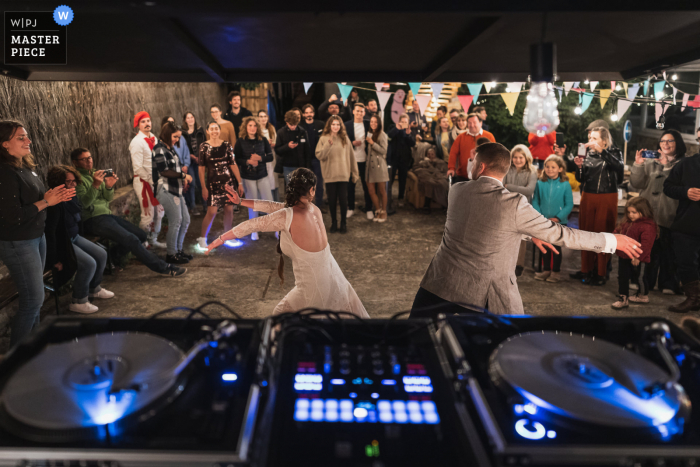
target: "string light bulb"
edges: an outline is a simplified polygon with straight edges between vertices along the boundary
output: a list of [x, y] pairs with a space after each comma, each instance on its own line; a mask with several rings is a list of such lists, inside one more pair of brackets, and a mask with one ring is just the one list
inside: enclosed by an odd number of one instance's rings
[[615, 91], [620, 91], [622, 89], [620, 85], [621, 84], [616, 84]]
[[674, 73], [671, 77], [672, 80], [677, 80], [678, 78], [677, 74]]
[[612, 114], [611, 116], [611, 120], [614, 122], [618, 121], [618, 117], [617, 114]]
[[556, 129], [560, 123], [559, 114], [557, 107], [557, 100], [555, 96], [553, 85], [551, 82], [537, 82], [532, 84], [530, 91], [527, 97], [527, 103], [523, 117], [523, 125], [528, 132], [533, 133], [540, 137], [550, 133]]
[[582, 107], [579, 103], [574, 109], [574, 113], [577, 115], [581, 115], [582, 113]]
[[494, 81], [493, 81], [490, 83], [491, 87], [494, 87], [498, 84]]
[[590, 82], [587, 78], [584, 82], [584, 84], [590, 84]]

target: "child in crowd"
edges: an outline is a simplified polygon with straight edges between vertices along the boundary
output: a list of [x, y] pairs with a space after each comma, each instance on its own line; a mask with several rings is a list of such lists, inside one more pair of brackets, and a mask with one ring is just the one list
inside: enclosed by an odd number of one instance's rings
[[[623, 252], [615, 252], [619, 256], [618, 279], [618, 290], [619, 296], [617, 301], [610, 306], [615, 309], [628, 308], [629, 302], [638, 303], [649, 303], [648, 294], [649, 286], [644, 279], [644, 268], [650, 261], [651, 252], [654, 242], [658, 235], [658, 227], [653, 218], [653, 212], [650, 204], [645, 198], [637, 197], [627, 200], [624, 217], [613, 232], [625, 235], [641, 243], [642, 255], [637, 259], [631, 259]], [[630, 279], [638, 284], [638, 292], [636, 296], [629, 297], [629, 285]]]
[[[540, 213], [551, 221], [565, 225], [568, 221], [568, 217], [573, 208], [573, 200], [572, 189], [566, 173], [566, 164], [560, 156], [550, 154], [544, 162], [544, 168], [537, 182], [532, 202], [532, 206]], [[549, 250], [543, 257], [543, 271], [535, 274], [535, 279], [550, 282], [559, 282], [562, 257], [562, 250], [561, 246], [554, 246], [559, 254], [554, 254]]]

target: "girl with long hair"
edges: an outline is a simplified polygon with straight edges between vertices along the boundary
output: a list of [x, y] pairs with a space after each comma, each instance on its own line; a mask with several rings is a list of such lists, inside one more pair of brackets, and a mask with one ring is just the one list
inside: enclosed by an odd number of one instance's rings
[[366, 173], [367, 187], [375, 209], [375, 214], [374, 221], [382, 223], [387, 221], [387, 201], [386, 184], [389, 180], [386, 158], [388, 146], [388, 138], [385, 132], [383, 131], [381, 118], [376, 114], [370, 118], [370, 132], [366, 138], [368, 157], [367, 156]]
[[274, 170], [277, 159], [274, 149], [276, 143], [277, 135], [276, 130], [269, 120], [269, 116], [266, 111], [260, 110], [258, 113], [258, 119], [263, 135], [268, 141], [272, 149], [273, 161], [266, 163], [268, 181], [272, 192], [273, 201], [279, 201], [279, 194], [278, 181], [279, 177], [275, 174]]
[[192, 183], [185, 194], [185, 199], [187, 203], [187, 207], [191, 210], [193, 215], [198, 216], [202, 214], [196, 203], [201, 203], [205, 211], [206, 209], [206, 203], [202, 196], [201, 190], [202, 186], [199, 179], [199, 159], [198, 155], [200, 146], [206, 139], [204, 130], [198, 123], [195, 116], [192, 112], [187, 111], [183, 116], [182, 126], [183, 130], [182, 135], [189, 149], [190, 155], [190, 169], [188, 173], [193, 177]]

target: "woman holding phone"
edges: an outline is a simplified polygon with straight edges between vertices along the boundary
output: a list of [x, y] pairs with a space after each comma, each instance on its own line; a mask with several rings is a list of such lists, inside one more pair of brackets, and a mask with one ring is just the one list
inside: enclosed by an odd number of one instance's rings
[[[596, 127], [591, 130], [589, 142], [584, 145], [586, 152], [585, 156], [577, 156], [574, 161], [578, 168], [575, 174], [576, 178], [582, 185], [582, 192], [579, 217], [579, 229], [593, 232], [605, 232], [612, 233], [616, 225], [617, 219], [618, 187], [624, 177], [624, 164], [621, 151], [613, 146], [612, 138], [608, 129], [601, 127]], [[581, 280], [584, 284], [601, 286], [605, 284], [606, 279], [608, 254], [582, 251], [581, 271], [571, 275], [572, 278]], [[593, 269], [597, 259], [597, 270]]]

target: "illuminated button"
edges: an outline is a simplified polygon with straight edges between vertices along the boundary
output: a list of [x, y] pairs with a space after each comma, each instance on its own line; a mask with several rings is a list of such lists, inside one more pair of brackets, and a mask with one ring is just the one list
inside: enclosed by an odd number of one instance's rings
[[339, 416], [337, 411], [335, 410], [327, 410], [325, 414], [325, 421], [330, 422], [335, 422], [337, 421]]
[[308, 399], [297, 399], [295, 406], [296, 410], [308, 410], [310, 403]]
[[349, 397], [355, 399], [353, 398], [357, 398], [357, 393], [353, 392], [349, 394]]
[[368, 413], [368, 421], [372, 423], [376, 423], [377, 421], [377, 415], [376, 410], [369, 410]]
[[323, 410], [324, 406], [324, 404], [323, 400], [319, 399], [316, 399], [311, 401], [311, 409], [314, 410]]
[[403, 401], [393, 401], [392, 406], [394, 411], [397, 412], [405, 412], [406, 410], [405, 402]]
[[340, 414], [340, 420], [343, 422], [351, 422], [354, 420], [353, 413], [352, 411], [341, 411]]
[[[515, 429], [518, 434], [526, 439], [537, 440], [541, 439], [545, 437], [546, 431], [544, 427], [541, 423], [537, 422], [530, 423], [530, 421], [526, 419], [519, 419], [515, 424]], [[528, 427], [531, 425], [532, 429]]]
[[436, 424], [439, 422], [439, 418], [436, 412], [428, 412], [424, 414], [425, 422], [429, 424]]
[[307, 421], [309, 418], [309, 412], [306, 410], [297, 410], [295, 413], [294, 419], [297, 421]]
[[328, 399], [327, 401], [326, 399], [325, 406], [326, 410], [337, 410], [338, 408], [338, 401], [334, 399]]
[[331, 379], [330, 382], [331, 385], [343, 385], [345, 384], [345, 380], [343, 379]]
[[431, 381], [430, 377], [424, 376], [405, 376], [401, 379], [405, 385], [430, 385]]
[[420, 412], [420, 404], [416, 401], [410, 401], [406, 404], [409, 412]]
[[350, 400], [341, 400], [340, 403], [340, 407], [341, 411], [347, 411], [352, 412], [354, 405], [352, 401]]
[[402, 412], [395, 412], [394, 414], [394, 418], [396, 423], [407, 423], [408, 421], [408, 415], [404, 412], [400, 411]]
[[393, 421], [393, 416], [391, 412], [389, 411], [380, 411], [379, 416], [379, 418], [380, 422], [385, 423], [392, 423]]
[[324, 417], [324, 414], [322, 410], [312, 410], [311, 413], [311, 420], [316, 421], [322, 421]]
[[551, 439], [557, 438], [556, 437], [556, 432], [552, 430], [548, 430], [550, 431], [547, 431], [547, 437]]
[[418, 424], [423, 422], [423, 417], [421, 413], [422, 412], [410, 412], [409, 414], [409, 418], [411, 423]]
[[377, 404], [377, 408], [378, 408], [380, 412], [387, 411], [391, 411], [391, 403], [388, 401], [384, 400], [380, 400]]
[[422, 401], [421, 404], [422, 411], [426, 413], [432, 412], [436, 412], [436, 407], [434, 402], [432, 401]]
[[523, 405], [523, 410], [528, 413], [532, 415], [536, 414], [537, 412], [537, 408], [534, 404], [530, 403]]
[[319, 374], [295, 374], [295, 382], [302, 383], [322, 383], [323, 379], [323, 376]]
[[356, 407], [358, 408], [355, 408], [353, 413], [356, 418], [364, 418], [368, 416], [368, 412], [367, 409], [360, 407]]
[[372, 393], [371, 396], [373, 399], [377, 399], [379, 398], [379, 394], [377, 393]]
[[222, 376], [222, 380], [228, 382], [232, 382], [237, 380], [238, 378], [237, 374], [235, 373], [223, 373]]
[[514, 407], [514, 412], [519, 415], [523, 413], [524, 411], [524, 406], [521, 404], [516, 404]]
[[381, 383], [383, 385], [396, 385], [396, 380], [388, 379], [384, 379], [386, 380], [382, 380]]

